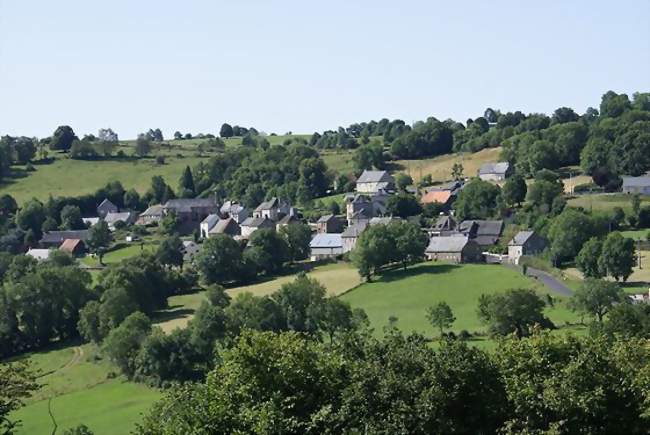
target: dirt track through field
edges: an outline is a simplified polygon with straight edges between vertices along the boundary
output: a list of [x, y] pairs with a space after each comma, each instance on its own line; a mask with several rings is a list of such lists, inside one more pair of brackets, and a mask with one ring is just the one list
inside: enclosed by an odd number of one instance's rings
[[84, 356], [84, 352], [83, 348], [79, 346], [75, 346], [73, 349], [73, 355], [69, 361], [62, 366], [56, 369], [46, 372], [42, 373], [36, 377], [38, 379], [50, 375], [59, 371], [64, 370], [70, 368], [74, 366], [80, 362]]

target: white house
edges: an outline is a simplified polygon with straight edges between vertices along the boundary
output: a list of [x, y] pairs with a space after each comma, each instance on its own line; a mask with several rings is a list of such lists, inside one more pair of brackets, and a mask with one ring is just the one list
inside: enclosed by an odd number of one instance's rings
[[201, 238], [208, 238], [210, 232], [220, 219], [219, 215], [215, 214], [210, 214], [201, 222], [199, 227], [200, 229], [200, 234]]
[[312, 261], [336, 257], [337, 256], [343, 254], [343, 247], [341, 234], [323, 233], [319, 233], [314, 236], [310, 243], [310, 248], [311, 252], [310, 257]]
[[373, 194], [378, 192], [381, 190], [394, 190], [394, 178], [386, 171], [375, 171], [365, 170], [357, 180], [356, 185], [356, 191], [359, 193]]
[[496, 163], [486, 163], [480, 166], [479, 171], [479, 178], [485, 181], [502, 181], [506, 179], [510, 172], [510, 166], [509, 162], [498, 162]]

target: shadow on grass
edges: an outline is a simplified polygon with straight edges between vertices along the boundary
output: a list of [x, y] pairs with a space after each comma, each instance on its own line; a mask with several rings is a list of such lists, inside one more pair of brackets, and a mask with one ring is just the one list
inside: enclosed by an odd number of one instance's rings
[[154, 313], [153, 320], [157, 322], [165, 322], [186, 317], [194, 314], [196, 310], [189, 308], [173, 308], [176, 307], [182, 307], [179, 305], [175, 306], [163, 311], [158, 311]]
[[436, 264], [427, 264], [409, 267], [406, 270], [402, 269], [396, 269], [382, 273], [382, 275], [374, 280], [376, 282], [390, 282], [399, 280], [413, 276], [424, 274], [433, 274], [448, 273], [460, 267], [458, 265], [442, 263]]

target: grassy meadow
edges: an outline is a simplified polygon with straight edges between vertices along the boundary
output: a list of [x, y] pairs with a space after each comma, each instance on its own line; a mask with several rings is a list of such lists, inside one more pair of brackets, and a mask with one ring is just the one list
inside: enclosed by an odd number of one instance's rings
[[[568, 199], [567, 205], [574, 207], [581, 207], [587, 210], [599, 210], [604, 211], [611, 210], [615, 207], [620, 207], [627, 211], [631, 210], [631, 195], [620, 193], [604, 193], [602, 194], [584, 195], [578, 196]], [[641, 196], [641, 207], [650, 205], [650, 197], [646, 196]]]

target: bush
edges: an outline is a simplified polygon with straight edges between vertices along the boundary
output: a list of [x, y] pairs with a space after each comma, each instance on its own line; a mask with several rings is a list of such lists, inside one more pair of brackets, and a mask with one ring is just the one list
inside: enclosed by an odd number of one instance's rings
[[161, 155], [158, 155], [156, 158], [156, 164], [160, 165], [164, 165], [165, 163], [165, 157]]
[[468, 332], [469, 331], [462, 329], [457, 337], [461, 340], [467, 340], [471, 338], [472, 336], [472, 334]]
[[34, 172], [36, 170], [32, 163], [30, 162], [28, 162], [25, 167], [25, 170], [29, 172]]

